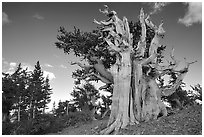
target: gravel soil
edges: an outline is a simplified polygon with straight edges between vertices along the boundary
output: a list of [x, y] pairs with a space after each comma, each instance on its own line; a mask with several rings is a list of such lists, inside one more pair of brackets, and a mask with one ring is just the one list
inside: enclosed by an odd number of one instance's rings
[[[129, 126], [125, 129], [121, 129], [119, 133], [121, 135], [202, 135], [202, 106], [197, 105], [195, 106], [190, 106], [181, 110], [175, 111], [168, 116], [166, 117], [161, 118], [161, 119], [148, 122], [143, 122], [137, 125]], [[76, 124], [78, 125], [68, 127], [57, 133], [49, 134], [52, 135], [99, 135], [99, 132], [106, 127], [108, 121], [108, 117], [104, 118], [106, 119], [100, 120], [96, 120], [82, 124]]]

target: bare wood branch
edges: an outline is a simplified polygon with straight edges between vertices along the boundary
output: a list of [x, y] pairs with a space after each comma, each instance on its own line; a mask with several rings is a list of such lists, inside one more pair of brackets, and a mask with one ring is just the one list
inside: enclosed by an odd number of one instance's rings
[[108, 15], [109, 13], [109, 7], [106, 5], [104, 5], [105, 9], [103, 11], [100, 9], [98, 10], [102, 13]]
[[155, 51], [151, 56], [146, 59], [142, 60], [141, 65], [145, 65], [152, 61], [157, 57], [157, 53]]
[[145, 42], [146, 38], [146, 28], [145, 24], [144, 13], [143, 8], [141, 8], [140, 15], [140, 22], [142, 29], [142, 34], [140, 40], [141, 38], [141, 42]]
[[97, 74], [92, 74], [101, 80], [103, 82], [108, 84], [113, 83], [111, 81], [102, 76]]
[[99, 87], [99, 90], [106, 89], [112, 84], [107, 83], [109, 84], [107, 84], [103, 86]]
[[110, 39], [105, 38], [105, 40], [109, 46], [111, 48], [109, 49], [117, 52], [119, 52], [121, 49], [114, 45], [110, 40]]
[[184, 78], [188, 71], [188, 69], [190, 65], [191, 64], [195, 63], [198, 61], [188, 62], [184, 61], [186, 62], [186, 66], [182, 69], [178, 71], [174, 70], [171, 70], [173, 71], [171, 72], [178, 73], [178, 76], [176, 80], [174, 85], [170, 88], [166, 89], [162, 89], [162, 92], [163, 96], [169, 96], [175, 92], [177, 88], [181, 85]]
[[[152, 52], [157, 52], [158, 47], [160, 46], [159, 41], [161, 37], [161, 35], [162, 37], [165, 32], [162, 26], [164, 24], [162, 23], [161, 23], [158, 28], [158, 29], [155, 30], [155, 34], [154, 37], [151, 42], [149, 50], [149, 56], [150, 56], [154, 53]], [[156, 60], [155, 61], [156, 63]]]
[[139, 51], [140, 55], [139, 53], [139, 56], [144, 56], [146, 44], [146, 28], [144, 18], [144, 13], [143, 8], [141, 8], [140, 13], [140, 22], [142, 29], [140, 40], [137, 45], [137, 49], [135, 50]]
[[127, 41], [127, 43], [130, 43], [128, 44], [132, 43], [132, 35], [130, 34], [130, 30], [127, 18], [125, 17], [123, 17], [124, 31], [125, 33], [123, 37], [126, 37]]
[[111, 18], [113, 18], [116, 31], [117, 34], [119, 34], [123, 35], [125, 31], [124, 30], [124, 25], [122, 20], [118, 18], [118, 15], [117, 17], [116, 12], [113, 17]]
[[170, 88], [166, 88], [162, 89], [161, 93], [162, 93], [163, 96], [169, 96], [173, 94], [176, 90], [182, 83], [183, 79], [186, 74], [185, 72], [184, 74], [180, 74], [177, 79], [174, 85]]
[[87, 69], [91, 69], [89, 68], [93, 67], [93, 65], [89, 65], [83, 64], [79, 62], [71, 62], [71, 65], [75, 65], [76, 64], [82, 68]]
[[186, 66], [186, 68], [189, 68], [190, 65], [197, 62], [197, 60], [191, 62], [187, 62], [186, 59], [187, 58], [184, 58]]
[[149, 14], [145, 20], [145, 22], [151, 29], [156, 30], [157, 28], [157, 26], [152, 23], [149, 18], [150, 18]]
[[[105, 39], [106, 42], [109, 46], [109, 50], [112, 51], [118, 52], [123, 51], [129, 49], [131, 49], [131, 46], [130, 46], [133, 42], [132, 37], [133, 37], [130, 33], [129, 25], [126, 17], [123, 17], [123, 21], [119, 18], [118, 17], [116, 12], [114, 11], [108, 11], [108, 8], [106, 4], [105, 7], [104, 11], [101, 10], [99, 11], [107, 15], [109, 18], [108, 20], [97, 22], [99, 21], [94, 20], [94, 22], [98, 24], [103, 26], [104, 28], [100, 30], [103, 31], [108, 31], [108, 35]], [[114, 42], [111, 41], [113, 40]], [[114, 39], [111, 39], [112, 38]]]
[[104, 67], [102, 60], [101, 60], [96, 57], [91, 57], [90, 60], [95, 61], [96, 61], [96, 62], [93, 66], [98, 73], [99, 73], [101, 77], [105, 78], [111, 82], [113, 83], [113, 77], [111, 73]]
[[174, 56], [174, 49], [173, 47], [170, 55], [170, 56], [173, 61], [172, 65], [171, 63], [170, 66], [171, 68], [172, 66], [172, 69], [178, 68], [177, 67], [180, 61], [176, 60]]
[[137, 52], [138, 50], [139, 54], [138, 56], [142, 56], [143, 58], [145, 51], [146, 42], [143, 42], [139, 41], [137, 45], [138, 45], [136, 49]]

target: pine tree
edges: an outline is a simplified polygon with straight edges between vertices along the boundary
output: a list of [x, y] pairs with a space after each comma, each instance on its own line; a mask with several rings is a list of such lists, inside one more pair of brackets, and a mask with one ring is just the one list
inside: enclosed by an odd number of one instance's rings
[[22, 113], [25, 114], [26, 104], [25, 100], [26, 96], [26, 92], [27, 76], [27, 70], [23, 70], [21, 66], [21, 64], [19, 64], [18, 68], [17, 66], [17, 70], [13, 75], [13, 80], [15, 80], [16, 88], [16, 97], [17, 97], [16, 99], [18, 100], [16, 104], [16, 106], [18, 113], [18, 121], [20, 121], [22, 116], [22, 118], [26, 118], [22, 115]]
[[[3, 100], [2, 100], [4, 105], [3, 106], [8, 109], [7, 112], [8, 115], [8, 110], [15, 110], [17, 113], [17, 118], [19, 122], [21, 119], [21, 117], [25, 117], [22, 115], [25, 114], [26, 106], [26, 91], [27, 77], [28, 73], [27, 70], [23, 70], [21, 66], [21, 64], [20, 63], [16, 69], [16, 71], [12, 74], [2, 74], [4, 75], [2, 79]], [[22, 112], [23, 114], [20, 113]]]
[[91, 114], [92, 119], [96, 119], [95, 118], [94, 114], [95, 116], [96, 110], [98, 105], [96, 104], [98, 97], [99, 99], [99, 94], [98, 90], [94, 87], [95, 86], [89, 83], [85, 83], [84, 85], [77, 85], [71, 94], [74, 98], [73, 100], [75, 103], [75, 107], [76, 105], [78, 110], [86, 112]]
[[43, 99], [41, 105], [43, 108], [43, 113], [45, 113], [45, 109], [47, 108], [47, 104], [50, 103], [51, 99], [52, 89], [50, 86], [49, 82], [49, 78], [47, 76], [44, 82], [43, 89], [42, 93], [43, 91], [42, 95], [43, 93]]
[[188, 91], [188, 95], [190, 99], [193, 103], [197, 103], [202, 104], [201, 101], [202, 103], [202, 88], [200, 84], [198, 84], [194, 86], [191, 86], [191, 90]]
[[17, 120], [19, 121], [24, 120], [28, 118], [35, 118], [35, 115], [42, 112], [46, 109], [46, 105], [50, 102], [50, 95], [52, 94], [50, 86], [48, 76], [46, 79], [43, 77], [43, 73], [40, 66], [39, 62], [38, 61], [33, 72], [28, 72], [27, 69], [23, 69], [20, 62], [14, 73], [10, 74], [3, 73], [2, 82], [2, 91], [3, 91], [2, 95], [3, 113], [4, 118], [5, 120], [7, 116], [8, 118], [9, 113], [11, 110], [15, 111], [14, 115], [12, 116], [17, 116]]
[[58, 106], [56, 110], [55, 111], [56, 115], [59, 117], [60, 117], [66, 114], [66, 104], [60, 100], [58, 103]]
[[12, 80], [11, 76], [9, 74], [3, 73], [2, 82], [2, 92], [3, 90], [2, 97], [2, 114], [3, 120], [1, 121], [5, 122], [9, 121], [8, 117], [10, 113], [10, 112], [12, 109], [12, 107], [15, 102], [15, 89], [14, 82]]
[[41, 67], [39, 61], [38, 61], [31, 75], [31, 78], [29, 80], [28, 95], [29, 93], [29, 104], [30, 114], [30, 118], [35, 118], [36, 114], [37, 114], [41, 113], [40, 109], [44, 108], [43, 107], [42, 103], [40, 102], [44, 100], [43, 87], [44, 83], [43, 70], [42, 72]]
[[92, 108], [93, 108], [93, 103], [95, 103], [94, 101], [92, 104], [92, 99], [94, 99], [94, 96], [96, 100], [98, 97], [98, 90], [96, 90], [96, 89], [93, 85], [89, 83], [85, 83], [84, 85], [80, 85], [75, 87], [75, 88], [71, 94], [74, 98], [73, 100], [78, 107], [76, 107], [80, 110], [89, 111], [89, 107]]

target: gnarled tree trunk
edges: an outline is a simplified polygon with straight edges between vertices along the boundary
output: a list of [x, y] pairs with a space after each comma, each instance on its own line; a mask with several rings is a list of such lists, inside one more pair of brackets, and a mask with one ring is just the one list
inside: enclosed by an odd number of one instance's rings
[[111, 71], [114, 79], [114, 83], [113, 94], [112, 100], [111, 113], [108, 124], [110, 127], [100, 133], [104, 133], [109, 132], [114, 129], [117, 131], [122, 127], [123, 128], [124, 128], [128, 125], [130, 121], [132, 122], [136, 122], [136, 121], [133, 115], [131, 117], [130, 114], [133, 114], [133, 108], [130, 108], [130, 106], [132, 107], [134, 106], [129, 104], [133, 103], [131, 97], [132, 90], [130, 84], [131, 86], [131, 65], [130, 50], [122, 53], [121, 54], [121, 60], [120, 64], [117, 64], [117, 63], [113, 66]]
[[[133, 36], [130, 32], [128, 21], [125, 17], [121, 20], [117, 17], [117, 13], [114, 11], [109, 11], [108, 7], [106, 6], [105, 10], [101, 12], [107, 15], [110, 18], [108, 20], [97, 22], [99, 21], [94, 20], [95, 23], [102, 26], [101, 32], [107, 32], [107, 35], [103, 36], [102, 37], [107, 44], [109, 51], [116, 55], [116, 62], [108, 69], [105, 68], [103, 63], [99, 58], [95, 57], [91, 57], [90, 60], [95, 62], [95, 64], [89, 65], [83, 65], [80, 63], [71, 63], [73, 64], [77, 64], [83, 68], [87, 71], [91, 69], [95, 69], [98, 73], [93, 75], [100, 79], [103, 82], [107, 84], [104, 88], [111, 84], [114, 84], [111, 108], [111, 112], [107, 127], [107, 128], [101, 131], [101, 134], [108, 134], [115, 130], [115, 134], [117, 134], [120, 128], [124, 128], [128, 125], [137, 124], [143, 121], [148, 121], [152, 119], [157, 119], [160, 114], [167, 117], [167, 111], [165, 106], [161, 99], [161, 95], [168, 96], [173, 94], [181, 83], [185, 75], [188, 71], [189, 65], [193, 63], [187, 63], [183, 70], [177, 71], [175, 69], [178, 65], [178, 61], [176, 61], [173, 55], [173, 49], [172, 51], [171, 58], [173, 61], [167, 66], [160, 66], [157, 60], [158, 55], [157, 50], [161, 45], [159, 45], [159, 39], [163, 37], [164, 31], [162, 27], [163, 23], [161, 23], [158, 27], [149, 20], [149, 15], [146, 19], [142, 8], [140, 14], [140, 18], [141, 32], [140, 39], [137, 45], [133, 45]], [[169, 73], [177, 73], [177, 80], [173, 86], [168, 89], [163, 89], [159, 88], [156, 82], [156, 77], [164, 75]], [[150, 47], [147, 46], [147, 31], [146, 26], [153, 30], [155, 34], [150, 43]], [[152, 76], [150, 73], [153, 69], [157, 72]], [[149, 68], [145, 73], [143, 67]], [[147, 50], [149, 55], [146, 57], [145, 53]]]
[[[147, 19], [145, 19], [143, 9], [141, 9], [140, 17], [140, 21], [142, 30], [140, 40], [137, 46], [137, 50], [132, 49], [132, 35], [129, 31], [129, 27], [126, 18], [123, 18], [123, 24], [121, 24], [121, 20], [117, 17], [115, 11], [108, 12], [108, 8], [106, 6], [106, 10], [102, 12], [113, 16], [106, 22], [102, 21], [100, 22], [94, 21], [98, 24], [106, 26], [112, 23], [114, 24], [116, 28], [114, 32], [112, 28], [109, 31], [109, 37], [113, 36], [114, 43], [110, 42], [113, 40], [104, 38], [110, 47], [110, 49], [115, 51], [118, 56], [116, 56], [116, 63], [111, 67], [110, 71], [113, 77], [114, 81], [113, 80], [114, 85], [112, 101], [111, 109], [111, 113], [107, 127], [107, 128], [101, 131], [101, 134], [108, 134], [115, 130], [115, 134], [117, 134], [120, 128], [124, 128], [130, 124], [137, 124], [142, 121], [148, 121], [152, 119], [157, 119], [160, 114], [167, 117], [167, 112], [166, 108], [164, 104], [161, 100], [161, 95], [165, 93], [169, 90], [172, 92], [167, 95], [171, 95], [180, 84], [179, 82], [182, 81], [184, 76], [187, 71], [178, 74], [178, 82], [169, 89], [160, 89], [156, 82], [156, 76], [153, 77], [149, 75], [149, 72], [143, 72], [143, 66], [151, 64], [155, 69], [159, 68], [156, 60], [157, 56], [157, 50], [159, 46], [159, 40], [162, 35], [163, 38], [163, 33], [165, 32], [162, 27], [163, 23], [160, 24], [158, 28], [150, 21]], [[151, 24], [149, 27], [155, 30], [155, 35], [150, 45], [149, 50], [149, 57], [147, 58], [144, 57], [145, 53], [146, 43], [146, 25]], [[172, 58], [174, 62], [173, 67], [164, 67], [157, 71], [160, 71], [159, 75], [162, 75], [170, 71], [175, 72], [174, 68], [178, 65], [172, 53]], [[116, 42], [118, 38], [117, 34], [122, 36], [119, 41], [123, 41], [120, 44]], [[134, 52], [139, 52], [139, 54], [135, 56]], [[189, 65], [184, 68], [188, 69]], [[153, 69], [149, 66], [150, 71]], [[119, 31], [116, 29], [120, 27]]]

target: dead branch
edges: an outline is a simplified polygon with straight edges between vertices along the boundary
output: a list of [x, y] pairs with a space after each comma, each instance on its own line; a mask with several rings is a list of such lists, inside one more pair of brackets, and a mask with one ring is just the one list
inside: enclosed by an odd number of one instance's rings
[[129, 25], [126, 17], [123, 17], [123, 22], [122, 20], [118, 18], [117, 13], [114, 11], [109, 11], [109, 10], [106, 4], [105, 7], [105, 8], [102, 12], [102, 10], [99, 11], [105, 14], [109, 17], [109, 19], [102, 21], [99, 22], [99, 21], [94, 20], [94, 24], [95, 23], [102, 26], [101, 32], [102, 31], [107, 31], [108, 33], [108, 35], [104, 38], [105, 42], [109, 45], [109, 50], [112, 51], [118, 52], [126, 50], [131, 48], [130, 45], [132, 43], [133, 43], [132, 37], [134, 37], [130, 34]]
[[150, 19], [150, 15], [149, 14], [145, 20], [145, 22], [151, 29], [156, 30], [157, 28], [158, 27], [151, 22], [153, 21], [150, 21], [149, 17]]
[[114, 46], [116, 45], [112, 43], [110, 39], [106, 39], [105, 37], [105, 40], [109, 46], [109, 50], [112, 50], [116, 52], [119, 52], [121, 49], [116, 46]]
[[143, 8], [141, 8], [140, 15], [140, 22], [142, 29], [141, 42], [145, 42], [146, 40], [146, 28], [145, 24], [144, 13]]
[[99, 9], [100, 12], [106, 15], [110, 14], [109, 13], [109, 7], [106, 5], [104, 5], [105, 9], [102, 11], [103, 10]]
[[88, 70], [92, 68], [93, 66], [94, 65], [89, 65], [83, 64], [79, 62], [71, 62], [71, 65], [75, 65], [76, 64], [82, 68], [85, 68], [83, 69]]
[[[160, 46], [159, 42], [161, 38], [161, 35], [162, 37], [165, 32], [162, 26], [164, 24], [162, 23], [161, 23], [158, 28], [158, 29], [155, 30], [155, 33], [154, 37], [151, 42], [149, 49], [149, 56], [151, 56], [155, 51], [156, 53], [159, 46]], [[155, 61], [156, 63], [156, 60]]]
[[145, 65], [151, 62], [157, 57], [157, 53], [155, 51], [151, 56], [146, 59], [144, 59], [141, 61], [141, 65]]
[[178, 71], [176, 70], [171, 69], [173, 70], [170, 72], [177, 73], [178, 75], [174, 85], [173, 84], [171, 88], [167, 88], [166, 90], [166, 88], [162, 89], [162, 95], [165, 96], [169, 96], [175, 92], [177, 88], [181, 85], [184, 78], [188, 71], [190, 65], [198, 61], [188, 62], [185, 61], [186, 63], [185, 67], [182, 69]]

